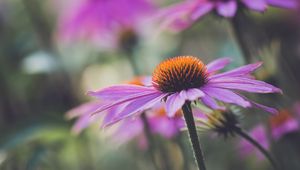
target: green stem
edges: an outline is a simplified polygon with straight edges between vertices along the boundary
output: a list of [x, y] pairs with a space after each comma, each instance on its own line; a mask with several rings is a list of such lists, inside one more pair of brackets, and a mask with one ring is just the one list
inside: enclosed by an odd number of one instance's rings
[[198, 168], [198, 170], [206, 170], [204, 159], [199, 141], [193, 115], [190, 102], [187, 102], [183, 105], [182, 110], [184, 114], [185, 121], [188, 129], [189, 135], [193, 150], [196, 161]]
[[146, 138], [148, 142], [149, 146], [148, 150], [150, 155], [155, 168], [155, 169], [159, 169], [158, 165], [157, 165], [155, 157], [155, 152], [154, 154], [155, 149], [154, 140], [152, 135], [150, 129], [149, 123], [145, 113], [142, 113], [141, 116], [142, 121], [144, 125], [144, 132], [146, 136]]
[[252, 54], [250, 49], [249, 48], [249, 43], [245, 36], [245, 31], [242, 29], [241, 28], [243, 24], [241, 23], [245, 18], [243, 12], [238, 10], [236, 16], [234, 16], [231, 20], [231, 25], [237, 42], [240, 48], [245, 60], [247, 63], [251, 63], [252, 58]]
[[272, 157], [266, 149], [264, 148], [255, 140], [244, 131], [241, 128], [237, 127], [236, 126], [235, 131], [236, 133], [245, 139], [258, 149], [269, 161], [275, 170], [278, 170], [278, 167], [276, 163]]

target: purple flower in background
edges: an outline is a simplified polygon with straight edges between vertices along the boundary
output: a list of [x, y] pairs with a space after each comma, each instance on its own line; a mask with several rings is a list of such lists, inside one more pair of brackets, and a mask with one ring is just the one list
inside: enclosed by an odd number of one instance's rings
[[[261, 146], [265, 149], [268, 150], [270, 146], [269, 141], [267, 137], [266, 130], [264, 126], [263, 125], [259, 125], [250, 131], [250, 135], [254, 140], [258, 141]], [[263, 160], [265, 158], [259, 150], [252, 144], [247, 141], [248, 140], [242, 139], [239, 144], [240, 150], [239, 150], [242, 156], [246, 156], [251, 154], [255, 154], [259, 160]]]
[[[298, 122], [292, 115], [288, 110], [282, 109], [284, 110], [280, 110], [278, 114], [273, 116], [269, 119], [271, 127], [270, 129], [271, 133], [270, 137], [276, 141], [283, 137], [285, 135], [292, 132], [299, 130], [299, 124]], [[267, 137], [267, 135], [265, 127], [261, 125], [258, 125], [250, 132], [252, 137], [258, 141], [259, 141], [262, 146], [267, 149], [269, 148], [270, 143]], [[257, 151], [253, 145], [248, 142], [244, 140], [243, 139], [240, 143], [241, 151], [242, 155], [248, 155], [251, 153], [255, 152], [259, 159], [263, 160], [263, 157], [260, 152]]]
[[[118, 40], [128, 36], [127, 34], [134, 34], [139, 31], [139, 28], [146, 19], [144, 18], [154, 12], [154, 5], [150, 1], [146, 0], [81, 0], [75, 4], [67, 4], [66, 7], [61, 14], [59, 20], [59, 30], [58, 37], [71, 41], [78, 38], [88, 39], [94, 42], [103, 46], [114, 46], [118, 45]], [[75, 3], [73, 0], [71, 3]]]
[[[184, 122], [182, 117], [182, 113], [178, 111], [174, 118], [167, 118], [165, 110], [162, 105], [158, 105], [146, 111], [147, 116], [149, 124], [150, 132], [154, 134], [158, 134], [166, 138], [171, 138], [177, 135], [182, 127], [184, 127]], [[136, 138], [138, 139], [141, 148], [144, 149], [148, 145], [145, 139], [144, 126], [143, 122], [139, 116], [135, 118], [129, 118], [124, 120], [117, 125], [112, 127], [110, 133], [108, 133], [108, 137], [112, 139], [115, 142], [119, 144], [123, 144], [128, 142]], [[70, 118], [79, 117], [76, 121], [72, 129], [73, 134], [78, 134], [84, 129], [90, 125], [97, 122], [101, 122], [101, 118], [98, 114], [96, 118], [90, 115], [97, 107], [101, 102], [90, 102], [79, 106], [69, 111], [66, 115]], [[113, 110], [109, 110], [106, 114], [111, 116], [114, 115]], [[104, 127], [106, 123], [104, 119], [101, 126]]]
[[168, 27], [174, 30], [181, 30], [187, 28], [203, 16], [210, 12], [214, 10], [221, 16], [230, 18], [234, 16], [240, 7], [245, 7], [252, 10], [262, 12], [266, 10], [268, 6], [273, 6], [281, 8], [297, 8], [298, 4], [298, 0], [240, 0], [242, 1], [234, 0], [184, 0], [184, 1], [166, 8], [162, 10], [159, 18], [161, 18], [163, 27]]
[[177, 111], [188, 101], [200, 101], [207, 106], [213, 109], [225, 109], [217, 104], [216, 100], [224, 102], [238, 105], [242, 107], [258, 107], [272, 113], [276, 113], [275, 109], [256, 103], [247, 99], [236, 91], [236, 90], [257, 93], [281, 93], [280, 89], [273, 86], [262, 81], [256, 80], [250, 74], [262, 65], [259, 63], [246, 65], [223, 73], [216, 74], [216, 72], [222, 69], [231, 62], [228, 58], [224, 58], [216, 60], [206, 65], [198, 58], [190, 56], [182, 56], [168, 59], [159, 64], [154, 71], [152, 77], [152, 86], [146, 87], [134, 85], [118, 85], [109, 87], [96, 91], [90, 91], [88, 94], [106, 102], [100, 103], [93, 114], [98, 114], [114, 108], [122, 108], [115, 115], [111, 122], [113, 123], [129, 117], [137, 116], [144, 111], [160, 103], [165, 102], [166, 112], [169, 117], [174, 117]]
[[[180, 132], [180, 128], [184, 127], [184, 121], [182, 117], [182, 113], [178, 111], [175, 117], [173, 118], [168, 118], [166, 115], [165, 109], [162, 105], [158, 105], [151, 109], [146, 111], [147, 116], [149, 124], [149, 128], [151, 133], [160, 135], [165, 138], [169, 139], [175, 136]], [[117, 143], [122, 144], [126, 143], [136, 138], [137, 138], [141, 149], [145, 149], [148, 145], [147, 140], [145, 140], [144, 127], [143, 121], [142, 121], [140, 117], [136, 117], [138, 118], [129, 118], [124, 120], [117, 125], [117, 127], [110, 135], [113, 141]]]
[[283, 136], [288, 133], [299, 130], [299, 124], [298, 122], [292, 115], [289, 111], [284, 109], [285, 110], [281, 110], [278, 115], [276, 115], [270, 118], [270, 123], [271, 127], [272, 137], [276, 140], [280, 139]]

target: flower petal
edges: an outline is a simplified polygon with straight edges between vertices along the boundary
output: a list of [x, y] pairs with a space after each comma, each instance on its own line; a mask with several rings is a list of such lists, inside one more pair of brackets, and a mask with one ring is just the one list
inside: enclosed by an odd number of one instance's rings
[[229, 58], [219, 58], [221, 59], [213, 60], [215, 61], [209, 63], [206, 65], [207, 71], [208, 73], [212, 73], [218, 71], [222, 69], [226, 66], [231, 62], [231, 59]]
[[194, 21], [200, 18], [208, 13], [214, 8], [214, 4], [209, 2], [203, 2], [200, 4], [199, 2], [198, 6], [193, 12], [191, 16], [191, 19]]
[[232, 1], [222, 2], [218, 2], [217, 7], [217, 11], [219, 15], [226, 17], [232, 17], [236, 14], [237, 8], [237, 2], [234, 0], [230, 0]]
[[186, 99], [190, 100], [188, 101], [193, 101], [201, 97], [205, 96], [205, 95], [200, 89], [192, 88], [194, 89], [190, 89], [186, 91], [185, 90], [186, 95]]
[[218, 88], [211, 87], [205, 86], [207, 87], [202, 88], [203, 91], [210, 96], [215, 98], [226, 103], [230, 103], [239, 105], [243, 107], [248, 107], [252, 105], [242, 97], [233, 92], [229, 90]]
[[201, 101], [207, 106], [213, 109], [220, 110], [225, 110], [225, 107], [219, 106], [215, 100], [211, 97], [209, 95], [205, 95], [205, 96], [201, 98]]
[[228, 77], [226, 76], [230, 77], [245, 76], [250, 76], [248, 75], [257, 69], [262, 65], [262, 62], [257, 62], [259, 63], [250, 64], [243, 66], [237, 68], [223, 73], [213, 75], [209, 77], [209, 79], [213, 79], [223, 77]]
[[278, 110], [277, 110], [274, 108], [270, 107], [257, 103], [253, 101], [248, 101], [252, 103], [251, 104], [255, 107], [266, 111], [274, 115], [277, 114], [278, 114]]
[[270, 5], [283, 8], [287, 8], [296, 9], [298, 6], [299, 8], [299, 1], [297, 0], [267, 0], [267, 3]]
[[252, 79], [241, 77], [233, 77], [231, 78], [224, 77], [220, 78], [216, 78], [212, 80], [209, 81], [209, 84], [214, 87], [239, 90], [250, 92], [261, 93], [273, 93], [275, 92], [282, 93], [282, 90], [270, 84], [266, 83], [262, 81]]
[[181, 108], [184, 104], [186, 100], [186, 98], [182, 96], [183, 95], [179, 93], [175, 93], [169, 96], [168, 97], [166, 103], [166, 110], [167, 114], [169, 117], [173, 117], [178, 110], [181, 109]]
[[145, 93], [140, 93], [127, 96], [125, 96], [122, 98], [118, 100], [107, 103], [100, 105], [99, 105], [98, 109], [93, 112], [92, 114], [94, 114], [104, 111], [113, 107], [118, 106], [121, 104], [123, 104], [129, 102], [134, 101], [140, 98], [142, 98], [146, 96], [153, 96], [155, 94], [163, 94], [161, 93], [157, 91], [158, 92], [154, 92], [150, 93], [149, 92]]
[[127, 96], [138, 93], [143, 93], [147, 94], [148, 93], [152, 93], [157, 90], [150, 87], [147, 87], [135, 85], [116, 85], [118, 86], [113, 86], [102, 89], [98, 91], [90, 91], [89, 90], [88, 95], [96, 97], [100, 99], [111, 100], [116, 100], [121, 98]]
[[148, 109], [162, 100], [166, 95], [167, 94], [154, 93], [156, 94], [149, 95], [142, 97], [139, 98], [130, 102], [124, 109], [124, 110], [117, 115], [118, 118], [116, 119], [122, 119], [126, 117], [130, 116], [135, 113], [143, 111], [147, 109]]
[[253, 10], [259, 11], [261, 12], [265, 11], [267, 7], [267, 3], [266, 0], [243, 0], [243, 3], [249, 8]]

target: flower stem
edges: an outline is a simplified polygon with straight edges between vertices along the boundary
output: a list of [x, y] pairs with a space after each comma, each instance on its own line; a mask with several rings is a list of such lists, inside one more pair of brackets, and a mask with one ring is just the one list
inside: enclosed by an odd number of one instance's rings
[[183, 105], [182, 110], [184, 114], [185, 121], [188, 129], [190, 139], [194, 153], [194, 154], [198, 168], [200, 170], [206, 170], [204, 159], [199, 141], [197, 133], [195, 124], [190, 102], [187, 102]]
[[250, 49], [249, 46], [249, 40], [247, 40], [246, 33], [246, 31], [240, 28], [243, 27], [243, 23], [242, 23], [245, 18], [243, 11], [238, 10], [236, 16], [234, 16], [231, 20], [231, 25], [237, 42], [240, 48], [245, 60], [247, 63], [251, 63], [252, 58], [252, 54]]
[[158, 165], [157, 165], [155, 157], [155, 152], [154, 154], [155, 149], [154, 140], [152, 135], [150, 131], [150, 128], [148, 120], [145, 113], [143, 113], [142, 112], [141, 117], [144, 127], [144, 132], [146, 136], [146, 138], [149, 144], [149, 148], [148, 150], [150, 155], [155, 168], [155, 169], [159, 169]]
[[275, 170], [278, 170], [278, 167], [276, 163], [273, 158], [268, 151], [264, 148], [255, 140], [242, 129], [238, 127], [237, 127], [234, 129], [236, 133], [245, 139], [257, 148], [269, 161]]

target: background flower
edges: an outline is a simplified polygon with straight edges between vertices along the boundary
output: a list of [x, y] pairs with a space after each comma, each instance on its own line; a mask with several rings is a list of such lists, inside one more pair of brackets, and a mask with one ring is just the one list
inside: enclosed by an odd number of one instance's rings
[[298, 6], [298, 2], [295, 0], [288, 0], [284, 1], [276, 0], [240, 0], [242, 1], [236, 0], [186, 0], [161, 10], [160, 18], [162, 18], [162, 23], [163, 27], [168, 27], [175, 31], [179, 31], [184, 29], [196, 22], [202, 17], [212, 11], [215, 10], [219, 16], [230, 18], [235, 16], [237, 12], [238, 8], [243, 8], [245, 7], [252, 10], [260, 12], [264, 12], [268, 6], [273, 6], [281, 8], [291, 8], [296, 9]]

